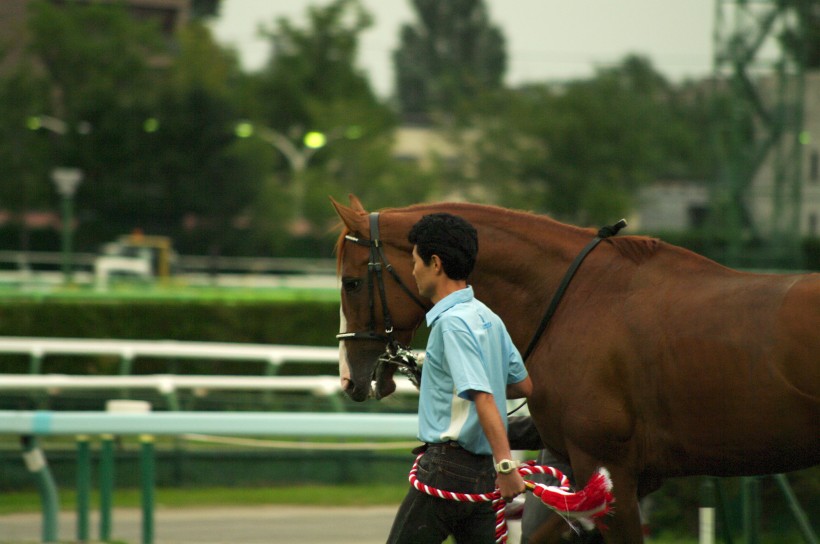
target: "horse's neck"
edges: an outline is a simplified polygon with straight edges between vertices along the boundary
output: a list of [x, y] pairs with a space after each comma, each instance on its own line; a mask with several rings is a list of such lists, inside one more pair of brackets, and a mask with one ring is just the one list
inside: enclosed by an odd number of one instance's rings
[[539, 216], [520, 215], [513, 221], [480, 223], [479, 260], [471, 280], [478, 297], [496, 312], [504, 320], [516, 344], [520, 347], [526, 345], [540, 320], [561, 280], [577, 255], [595, 234], [589, 231], [561, 224]]
[[562, 224], [544, 217], [497, 208], [464, 204], [417, 206], [395, 211], [385, 223], [383, 231], [398, 248], [408, 252], [412, 249], [406, 241], [407, 233], [412, 225], [426, 213], [447, 212], [462, 216], [472, 223], [479, 230], [479, 255], [476, 267], [470, 279], [477, 296], [503, 319], [517, 346], [525, 346], [538, 323], [561, 279], [575, 257], [595, 234], [591, 231]]

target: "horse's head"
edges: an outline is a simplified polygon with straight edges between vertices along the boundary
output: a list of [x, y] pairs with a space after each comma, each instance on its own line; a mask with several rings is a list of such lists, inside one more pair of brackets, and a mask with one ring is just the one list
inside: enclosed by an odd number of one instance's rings
[[366, 212], [358, 199], [351, 194], [351, 208], [330, 199], [344, 225], [337, 247], [337, 271], [341, 279], [340, 344], [340, 376], [343, 389], [352, 400], [360, 402], [371, 396], [379, 399], [392, 393], [396, 387], [393, 375], [398, 366], [379, 362], [410, 343], [415, 330], [421, 322], [430, 302], [418, 298], [417, 287], [412, 275], [412, 247], [406, 239], [410, 226], [405, 219], [385, 220], [385, 216]]

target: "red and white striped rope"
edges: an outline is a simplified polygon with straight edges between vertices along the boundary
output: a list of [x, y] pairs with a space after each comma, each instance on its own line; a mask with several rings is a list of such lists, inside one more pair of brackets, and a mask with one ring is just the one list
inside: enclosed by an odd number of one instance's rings
[[[602, 468], [597, 471], [585, 488], [577, 492], [572, 491], [568, 478], [556, 468], [544, 465], [538, 465], [533, 461], [527, 461], [518, 468], [518, 472], [523, 476], [535, 474], [548, 474], [560, 482], [559, 486], [552, 486], [526, 481], [527, 488], [540, 498], [545, 505], [560, 514], [565, 519], [596, 519], [609, 512], [614, 499], [611, 493], [612, 484], [607, 471]], [[421, 453], [415, 460], [409, 474], [410, 484], [419, 491], [438, 498], [463, 502], [491, 502], [496, 516], [496, 543], [506, 543], [508, 534], [505, 513], [506, 500], [502, 499], [498, 488], [491, 493], [471, 494], [441, 490], [420, 482], [417, 476], [419, 459], [425, 454]]]

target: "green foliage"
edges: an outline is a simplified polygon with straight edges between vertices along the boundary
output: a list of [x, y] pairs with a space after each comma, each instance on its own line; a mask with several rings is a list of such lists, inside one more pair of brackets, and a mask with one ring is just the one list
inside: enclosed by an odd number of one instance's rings
[[[310, 7], [307, 12], [307, 25], [303, 29], [284, 19], [279, 19], [275, 26], [265, 29], [264, 34], [271, 40], [272, 54], [269, 64], [262, 72], [248, 78], [246, 88], [249, 100], [244, 103], [242, 111], [262, 132], [272, 129], [291, 143], [295, 151], [283, 151], [281, 143], [268, 151], [275, 159], [276, 176], [266, 181], [253, 211], [256, 225], [261, 226], [260, 239], [266, 238], [279, 250], [295, 255], [329, 256], [326, 248], [332, 247], [333, 236], [328, 234], [337, 222], [328, 205], [328, 194], [346, 200], [346, 193], [355, 192], [373, 206], [407, 204], [425, 199], [429, 181], [414, 168], [397, 162], [392, 156], [392, 135], [397, 119], [387, 106], [377, 100], [366, 77], [355, 65], [359, 34], [371, 26], [373, 20], [357, 0], [338, 0], [322, 7]], [[303, 136], [310, 131], [322, 132], [328, 141], [319, 150], [310, 150], [303, 146]], [[293, 239], [289, 232], [300, 212], [313, 228]], [[302, 209], [296, 210], [296, 187], [299, 182], [306, 188]], [[304, 172], [299, 171], [292, 162], [309, 156]], [[390, 198], [397, 194], [405, 197], [398, 200]]]
[[79, 133], [71, 129], [60, 135], [40, 133], [41, 144], [56, 149], [54, 164], [81, 166], [86, 176], [76, 198], [81, 224], [76, 237], [78, 248], [94, 249], [101, 243], [137, 228], [152, 234], [172, 235], [183, 246], [192, 238], [206, 242], [194, 244], [191, 249], [217, 254], [232, 240], [234, 221], [249, 209], [265, 177], [258, 161], [248, 160], [233, 132], [237, 117], [232, 87], [239, 85], [240, 75], [236, 56], [218, 47], [205, 27], [194, 21], [179, 33], [178, 48], [173, 52], [158, 28], [150, 23], [136, 23], [120, 4], [103, 4], [34, 2], [29, 20], [32, 54], [43, 62], [47, 84], [58, 99], [39, 110], [65, 122], [66, 127], [87, 127]]
[[[698, 509], [701, 504], [703, 478], [698, 477], [666, 479], [660, 490], [650, 495], [649, 521], [654, 530], [683, 534], [695, 534], [698, 526]], [[761, 515], [758, 521], [763, 532], [775, 539], [770, 542], [794, 542], [783, 535], [794, 536], [800, 530], [784, 494], [772, 477], [765, 476], [758, 479], [760, 493]], [[818, 531], [818, 520], [813, 518], [811, 514], [820, 508], [820, 466], [815, 468], [792, 472], [787, 475], [792, 490], [804, 512], [808, 514], [810, 524]], [[742, 495], [740, 478], [720, 478], [715, 481], [725, 502], [715, 499], [717, 508], [725, 508], [725, 513], [717, 519], [719, 535], [724, 529], [723, 521], [728, 519], [730, 532], [737, 537], [742, 532]]]
[[157, 27], [147, 23], [136, 23], [119, 3], [110, 4], [70, 2], [57, 6], [50, 2], [38, 1], [31, 4], [29, 23], [31, 50], [43, 64], [51, 85], [58, 96], [54, 105], [56, 115], [67, 121], [90, 120], [81, 116], [94, 110], [97, 100], [122, 104], [141, 102], [149, 90], [153, 78], [147, 64], [147, 57], [168, 53]]
[[475, 169], [465, 179], [466, 183], [483, 185], [486, 199], [504, 205], [546, 212], [568, 221], [583, 224], [599, 224], [628, 213], [637, 190], [650, 182], [667, 175], [686, 177], [695, 172], [688, 164], [700, 155], [707, 139], [706, 131], [686, 120], [691, 107], [645, 59], [628, 56], [619, 66], [601, 71], [593, 79], [574, 81], [561, 86], [535, 85], [487, 97], [465, 121], [465, 146], [474, 148], [466, 170]]
[[0, 163], [4, 164], [0, 171], [0, 209], [16, 213], [46, 207], [51, 200], [53, 194], [48, 177], [47, 163], [48, 149], [45, 142], [27, 127], [28, 118], [43, 110], [47, 101], [48, 89], [42, 79], [18, 66], [10, 70], [0, 81]]
[[192, 17], [197, 18], [201, 18], [214, 17], [218, 15], [220, 11], [220, 4], [222, 0], [191, 0], [191, 7]]
[[[713, 179], [722, 152], [734, 144], [728, 132], [706, 130], [717, 119], [740, 113], [725, 95], [699, 82], [672, 86], [644, 59], [633, 57], [590, 78], [560, 85], [537, 84], [517, 89], [503, 89], [506, 54], [503, 34], [490, 20], [483, 0], [414, 1], [419, 20], [403, 28], [401, 46], [395, 53], [400, 113], [420, 113], [459, 145], [454, 155], [442, 148], [431, 172], [392, 156], [397, 114], [373, 93], [366, 74], [356, 66], [360, 35], [374, 24], [359, 0], [339, 0], [307, 8], [304, 26], [282, 18], [262, 30], [272, 46], [269, 63], [259, 73], [241, 73], [235, 52], [219, 46], [202, 20], [218, 8], [218, 1], [194, 2], [194, 19], [170, 39], [154, 24], [135, 22], [120, 3], [55, 2], [32, 1], [28, 27], [31, 38], [24, 60], [0, 76], [0, 159], [8, 167], [0, 170], [0, 209], [12, 211], [12, 223], [2, 235], [22, 249], [59, 240], [56, 232], [32, 232], [18, 223], [23, 210], [57, 211], [58, 200], [47, 174], [55, 166], [79, 166], [86, 174], [76, 196], [76, 249], [87, 252], [132, 229], [173, 237], [177, 251], [186, 254], [329, 256], [336, 219], [326, 200], [329, 194], [342, 201], [352, 191], [373, 209], [457, 197], [549, 213], [571, 222], [596, 225], [629, 213], [637, 189], [656, 179]], [[28, 117], [47, 114], [65, 123], [64, 134], [23, 129]], [[290, 157], [263, 136], [273, 130], [288, 140], [306, 165], [297, 172]], [[306, 149], [302, 138], [311, 130], [325, 134], [327, 143], [319, 149]], [[256, 131], [237, 139], [238, 122], [247, 121]]]
[[418, 23], [402, 26], [400, 48], [393, 54], [396, 73], [396, 88], [402, 113], [408, 115], [450, 113], [460, 108], [464, 102], [470, 102], [484, 93], [500, 89], [506, 67], [505, 39], [499, 28], [491, 23], [483, 0], [458, 0], [452, 1], [412, 0], [418, 16]]
[[820, 271], [820, 238], [813, 237], [815, 238], [805, 238], [801, 244], [805, 267], [809, 270]]
[[326, 129], [312, 110], [313, 105], [336, 102], [361, 102], [375, 108], [377, 103], [367, 79], [355, 66], [359, 34], [372, 25], [372, 19], [357, 0], [337, 0], [324, 7], [314, 6], [307, 8], [308, 28], [298, 28], [286, 19], [280, 17], [274, 29], [267, 28], [263, 34], [271, 40], [272, 55], [267, 69], [260, 75], [258, 97], [267, 99], [259, 102], [259, 113], [266, 126], [287, 133], [294, 127], [300, 127], [304, 130]]
[[[165, 508], [185, 508], [227, 506], [303, 505], [315, 507], [372, 506], [398, 505], [408, 490], [402, 474], [402, 481], [388, 482], [383, 481], [352, 485], [323, 485], [317, 484], [283, 485], [278, 483], [272, 486], [243, 488], [239, 487], [223, 487], [183, 488], [161, 487], [156, 490], [156, 500]], [[36, 513], [41, 511], [40, 496], [34, 491], [0, 493], [0, 513], [4, 514], [28, 512]], [[117, 489], [116, 502], [118, 507], [140, 508], [141, 504], [141, 490], [137, 488]], [[76, 492], [69, 487], [60, 491], [61, 507], [64, 511], [76, 511]], [[311, 467], [307, 466], [299, 473], [309, 473]]]

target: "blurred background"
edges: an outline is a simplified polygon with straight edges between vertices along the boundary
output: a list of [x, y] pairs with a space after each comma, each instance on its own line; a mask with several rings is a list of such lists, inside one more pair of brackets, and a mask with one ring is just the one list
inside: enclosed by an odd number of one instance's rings
[[[597, 227], [627, 217], [630, 233], [657, 236], [734, 267], [758, 270], [820, 270], [820, 5], [817, 1], [625, 0], [618, 2], [531, 0], [1, 0], [0, 5], [0, 335], [152, 339], [333, 346], [339, 317], [333, 247], [338, 230], [328, 195], [344, 202], [354, 192], [370, 210], [429, 201], [464, 200], [529, 210], [582, 226]], [[290, 470], [293, 454], [220, 450], [173, 441], [162, 445], [161, 485], [207, 486], [190, 474], [213, 473], [230, 462], [223, 478], [237, 485], [307, 481], [309, 469]], [[196, 410], [338, 410], [340, 405], [305, 394], [227, 393], [181, 397], [179, 406]], [[20, 354], [2, 358], [3, 372], [116, 374], [123, 365], [115, 356], [55, 357], [46, 362]], [[332, 466], [331, 481], [349, 483], [368, 476], [348, 468], [384, 461], [384, 475], [403, 493], [407, 454], [323, 453], [309, 453]], [[670, 481], [655, 497], [652, 522], [690, 529], [696, 523], [697, 481]], [[110, 391], [96, 394], [6, 394], [2, 408], [101, 409]], [[186, 365], [170, 359], [135, 365], [129, 374], [261, 374], [218, 361]], [[0, 487], [17, 490], [28, 485], [14, 445], [6, 445]], [[809, 512], [817, 513], [820, 479], [816, 469], [800, 473], [793, 484]], [[69, 480], [74, 446], [56, 441], [55, 470]], [[414, 412], [413, 397], [355, 410]], [[190, 295], [180, 294], [190, 285], [263, 289]], [[777, 527], [787, 508], [782, 502], [767, 503], [764, 522]], [[146, 397], [158, 409], [169, 409], [162, 394]], [[171, 290], [166, 299], [150, 290], [159, 285]], [[762, 491], [768, 498], [780, 494], [772, 483]], [[320, 366], [298, 372], [334, 374]], [[78, 297], [86, 288], [98, 298]]]
[[[471, 200], [530, 210], [584, 226], [596, 226], [625, 216], [631, 220], [630, 232], [657, 235], [734, 266], [761, 268], [818, 268], [819, 243], [820, 15], [815, 1], [753, 2], [706, 0], [665, 5], [639, 0], [604, 7], [595, 3], [464, 1], [459, 2], [363, 1], [288, 2], [243, 0], [87, 1], [6, 0], [0, 6], [0, 266], [22, 271], [65, 261], [54, 254], [71, 251], [71, 269], [90, 270], [99, 255], [127, 256], [144, 251], [177, 255], [174, 272], [218, 265], [220, 257], [331, 258], [335, 219], [326, 197], [356, 193], [370, 209], [436, 200]], [[154, 261], [151, 273], [173, 273]]]

